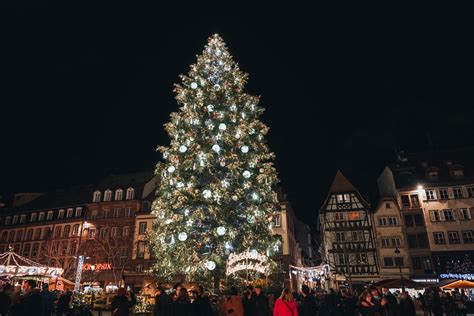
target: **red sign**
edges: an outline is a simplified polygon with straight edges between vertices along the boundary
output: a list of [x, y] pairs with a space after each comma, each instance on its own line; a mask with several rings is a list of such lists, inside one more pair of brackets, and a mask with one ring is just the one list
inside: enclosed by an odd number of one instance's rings
[[83, 270], [86, 271], [92, 270], [97, 271], [108, 270], [112, 270], [112, 264], [110, 263], [103, 263], [91, 264], [87, 263], [83, 265]]

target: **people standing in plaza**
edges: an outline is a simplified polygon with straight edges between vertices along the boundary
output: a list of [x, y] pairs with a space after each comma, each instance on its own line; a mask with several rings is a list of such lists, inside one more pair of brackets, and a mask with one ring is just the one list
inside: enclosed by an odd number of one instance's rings
[[70, 311], [70, 306], [72, 298], [72, 292], [68, 289], [60, 295], [58, 299], [57, 306], [57, 315], [63, 316], [64, 315], [68, 315]]
[[399, 305], [399, 315], [408, 316], [416, 316], [416, 312], [415, 305], [412, 299], [408, 293], [406, 292], [402, 292], [401, 297], [401, 299]]
[[261, 286], [256, 286], [255, 289], [255, 294], [256, 316], [269, 316], [271, 312], [269, 306], [268, 298], [266, 296], [263, 292]]
[[199, 284], [195, 290], [195, 298], [193, 302], [192, 303], [193, 315], [196, 316], [202, 316], [213, 315], [213, 312], [211, 304], [208, 296], [205, 295], [203, 286]]
[[130, 314], [130, 310], [137, 302], [135, 295], [131, 292], [127, 292], [125, 288], [119, 288], [117, 294], [114, 298], [112, 302], [112, 306], [111, 307], [113, 316], [129, 316]]
[[273, 316], [298, 316], [298, 310], [296, 302], [291, 292], [288, 288], [285, 288], [282, 292], [281, 296], [275, 301], [275, 305], [273, 311]]
[[359, 311], [362, 316], [376, 316], [376, 313], [380, 313], [381, 312], [381, 308], [379, 303], [375, 300], [373, 300], [373, 297], [371, 293], [372, 292], [366, 291], [361, 294], [359, 304]]
[[35, 316], [42, 316], [43, 310], [43, 304], [39, 289], [36, 289], [37, 285], [36, 281], [32, 280], [28, 280], [23, 283], [22, 289], [24, 293], [19, 302], [11, 307], [9, 315], [16, 316], [24, 316], [28, 315]]
[[382, 288], [382, 304], [381, 302], [382, 308], [382, 312], [383, 310], [382, 316], [397, 316], [399, 315], [398, 310], [398, 303], [396, 297], [392, 294], [388, 288]]
[[235, 287], [231, 287], [229, 296], [224, 302], [223, 307], [225, 315], [234, 316], [244, 316], [244, 309], [241, 298], [240, 297], [236, 288]]
[[157, 289], [157, 294], [155, 297], [154, 316], [171, 316], [171, 305], [172, 301], [170, 297], [167, 295], [165, 290], [163, 286], [158, 286]]
[[[192, 309], [192, 308], [189, 295], [187, 289], [184, 287], [180, 286], [177, 289], [176, 297], [172, 305], [172, 315], [175, 316], [193, 316]], [[179, 288], [179, 293], [178, 291]]]
[[243, 294], [242, 301], [243, 306], [244, 310], [244, 315], [247, 316], [255, 316], [256, 314], [256, 307], [253, 290], [253, 287], [250, 285], [245, 289]]
[[317, 314], [317, 307], [316, 298], [312, 294], [309, 288], [305, 283], [302, 287], [302, 292], [301, 290], [302, 295], [300, 304], [299, 311], [300, 316], [313, 316]]

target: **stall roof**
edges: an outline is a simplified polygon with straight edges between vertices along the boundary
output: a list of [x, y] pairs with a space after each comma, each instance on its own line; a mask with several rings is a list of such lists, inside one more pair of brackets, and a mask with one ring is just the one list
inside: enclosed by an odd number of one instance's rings
[[466, 280], [451, 280], [451, 282], [441, 286], [439, 286], [443, 289], [454, 289], [458, 288], [461, 289], [474, 288], [474, 282]]
[[424, 288], [424, 285], [404, 278], [402, 279], [398, 278], [396, 279], [387, 279], [379, 281], [374, 284], [375, 287], [398, 288], [403, 288], [401, 287], [409, 288], [413, 288], [417, 289]]

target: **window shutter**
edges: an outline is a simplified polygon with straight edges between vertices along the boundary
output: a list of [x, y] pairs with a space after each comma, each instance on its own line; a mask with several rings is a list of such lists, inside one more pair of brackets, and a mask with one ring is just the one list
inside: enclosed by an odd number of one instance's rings
[[464, 214], [462, 210], [463, 209], [456, 209], [457, 213], [458, 211], [459, 216], [459, 220], [464, 221], [462, 220], [466, 220], [466, 218], [464, 218]]
[[468, 211], [469, 211], [468, 214], [469, 219], [472, 219], [472, 214], [474, 214], [474, 208], [469, 208]]
[[440, 209], [439, 214], [440, 221], [445, 221], [444, 211], [442, 209], [441, 211]]
[[430, 220], [432, 221], [436, 221], [435, 215], [434, 211], [435, 212], [434, 210], [430, 210]]
[[431, 191], [433, 192], [433, 196], [435, 200], [438, 199], [439, 195], [438, 196], [438, 191], [434, 189]]
[[468, 188], [464, 186], [463, 185], [462, 190], [463, 197], [467, 198], [468, 196], [467, 189]]
[[423, 201], [426, 201], [427, 199], [427, 197], [426, 190], [421, 190], [421, 196]]
[[457, 218], [457, 209], [452, 209], [453, 219], [456, 220]]
[[451, 199], [455, 198], [454, 197], [453, 191], [451, 187], [447, 188], [448, 190], [448, 197]]

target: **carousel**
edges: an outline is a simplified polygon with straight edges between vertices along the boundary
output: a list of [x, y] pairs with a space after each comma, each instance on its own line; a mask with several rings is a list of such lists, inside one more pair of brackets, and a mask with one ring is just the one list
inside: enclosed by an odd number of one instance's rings
[[58, 278], [63, 274], [64, 270], [61, 268], [46, 266], [19, 255], [13, 251], [13, 247], [10, 247], [7, 252], [0, 254], [0, 280], [17, 282], [22, 279], [33, 279], [50, 284], [53, 278]]

